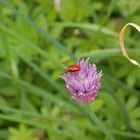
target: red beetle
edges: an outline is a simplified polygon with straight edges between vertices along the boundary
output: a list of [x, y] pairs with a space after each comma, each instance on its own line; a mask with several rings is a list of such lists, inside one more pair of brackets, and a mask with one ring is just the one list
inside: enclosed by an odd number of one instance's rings
[[75, 72], [80, 70], [80, 66], [76, 65], [72, 65], [68, 67], [64, 70], [65, 73], [70, 72]]

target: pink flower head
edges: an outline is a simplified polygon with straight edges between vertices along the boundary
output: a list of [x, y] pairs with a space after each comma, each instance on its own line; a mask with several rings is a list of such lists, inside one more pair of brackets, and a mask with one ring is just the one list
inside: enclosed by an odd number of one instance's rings
[[85, 104], [89, 103], [94, 100], [97, 95], [98, 95], [98, 91], [100, 86], [100, 80], [103, 72], [97, 73], [96, 69], [96, 65], [94, 64], [89, 63], [89, 59], [81, 59], [83, 60], [78, 59], [76, 65], [81, 67], [79, 71], [72, 72], [68, 72], [62, 77], [66, 83], [66, 86], [69, 91], [71, 96], [76, 102]]

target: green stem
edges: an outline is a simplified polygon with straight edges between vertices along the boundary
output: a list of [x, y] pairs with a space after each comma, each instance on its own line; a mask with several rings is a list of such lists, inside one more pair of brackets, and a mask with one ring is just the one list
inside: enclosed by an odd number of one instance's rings
[[102, 131], [106, 136], [109, 140], [115, 140], [115, 139], [111, 133], [103, 124], [98, 118], [94, 112], [91, 108], [90, 105], [87, 105], [88, 110], [88, 114], [92, 122], [96, 124], [100, 129], [101, 131], [102, 129]]

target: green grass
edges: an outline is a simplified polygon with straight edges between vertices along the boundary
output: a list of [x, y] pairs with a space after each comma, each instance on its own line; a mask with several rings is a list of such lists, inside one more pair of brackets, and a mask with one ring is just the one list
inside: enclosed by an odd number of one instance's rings
[[[124, 24], [128, 22], [133, 22], [139, 25], [140, 2], [127, 3], [127, 1], [116, 0], [106, 1], [99, 1], [65, 0], [59, 5], [62, 11], [57, 11], [53, 0], [43, 1], [21, 1], [0, 0], [0, 88], [0, 140], [18, 140], [25, 136], [24, 140], [42, 140], [38, 133], [41, 128], [44, 131], [43, 140], [80, 140], [92, 140], [93, 138], [97, 140], [109, 139], [124, 140], [131, 140], [140, 139], [140, 119], [139, 121], [140, 113], [139, 101], [140, 97], [140, 69], [129, 63], [122, 55], [119, 48], [119, 33]], [[90, 105], [90, 109], [83, 105], [77, 104], [71, 99], [63, 81], [60, 77], [63, 75], [63, 65], [67, 66], [76, 63], [77, 57], [90, 57], [90, 61], [97, 65], [98, 71], [102, 70], [103, 74], [99, 96]], [[135, 30], [129, 28], [125, 34], [125, 44], [127, 51], [131, 58], [138, 60], [140, 59], [140, 48], [139, 33]], [[129, 4], [132, 8], [127, 8]]]

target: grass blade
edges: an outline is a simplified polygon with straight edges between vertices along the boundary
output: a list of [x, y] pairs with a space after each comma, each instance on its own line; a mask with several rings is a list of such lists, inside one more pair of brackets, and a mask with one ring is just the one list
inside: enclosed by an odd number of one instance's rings
[[100, 129], [101, 131], [102, 129], [102, 131], [106, 136], [109, 140], [115, 140], [114, 136], [110, 133], [110, 132], [102, 123], [95, 114], [89, 105], [87, 105], [88, 111], [88, 113], [90, 117], [92, 122], [96, 124]]

